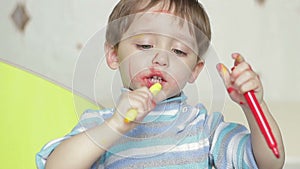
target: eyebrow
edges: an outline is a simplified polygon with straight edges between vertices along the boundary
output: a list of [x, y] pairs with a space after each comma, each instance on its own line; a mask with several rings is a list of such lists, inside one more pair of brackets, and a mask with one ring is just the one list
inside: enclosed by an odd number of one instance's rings
[[196, 38], [192, 38], [194, 37], [191, 35], [189, 35], [189, 39], [186, 35], [179, 33], [176, 34], [176, 35], [169, 33], [163, 33], [149, 29], [145, 28], [146, 29], [141, 29], [130, 32], [130, 33], [123, 37], [125, 39], [132, 37], [137, 36], [141, 34], [154, 34], [168, 37], [176, 40], [185, 45], [194, 51], [194, 50], [197, 51], [197, 45]]
[[178, 33], [174, 36], [173, 34], [169, 33], [163, 33], [156, 31], [154, 31], [150, 29], [138, 29], [140, 30], [130, 32], [130, 34], [126, 34], [128, 35], [125, 37], [130, 37], [135, 36], [141, 34], [155, 34], [169, 37], [175, 39], [180, 40], [178, 41], [183, 41], [191, 43], [193, 42], [194, 38], [192, 38], [194, 36], [188, 36], [191, 37], [191, 38], [187, 38], [187, 36], [183, 34], [179, 33]]

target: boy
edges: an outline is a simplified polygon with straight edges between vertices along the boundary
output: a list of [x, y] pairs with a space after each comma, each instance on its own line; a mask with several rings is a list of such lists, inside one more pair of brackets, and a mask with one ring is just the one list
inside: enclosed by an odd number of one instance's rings
[[[284, 162], [284, 150], [279, 128], [268, 110], [267, 106], [263, 100], [261, 83], [257, 75], [239, 54], [231, 55], [235, 61], [235, 66], [231, 73], [223, 64], [218, 64], [217, 68], [233, 101], [239, 103], [247, 118], [251, 132], [251, 135], [243, 126], [233, 123], [224, 123], [221, 113], [213, 113], [209, 116], [204, 107], [200, 104], [194, 107], [189, 105], [185, 102], [186, 96], [181, 92], [186, 84], [194, 82], [204, 66], [203, 55], [209, 46], [211, 35], [208, 17], [201, 5], [195, 0], [121, 0], [114, 9], [110, 16], [107, 30], [105, 47], [107, 64], [112, 69], [119, 69], [124, 87], [126, 91], [121, 94], [115, 108], [96, 111], [88, 111], [83, 114], [79, 123], [69, 135], [47, 144], [37, 156], [37, 165], [41, 168], [96, 168], [224, 168], [281, 168]], [[279, 160], [274, 156], [266, 144], [250, 111], [243, 98], [243, 93], [254, 90], [263, 109], [277, 140], [280, 156]], [[138, 113], [134, 121], [125, 123], [126, 112], [132, 108], [136, 109]], [[163, 89], [155, 96], [148, 90], [154, 83], [160, 83]]]

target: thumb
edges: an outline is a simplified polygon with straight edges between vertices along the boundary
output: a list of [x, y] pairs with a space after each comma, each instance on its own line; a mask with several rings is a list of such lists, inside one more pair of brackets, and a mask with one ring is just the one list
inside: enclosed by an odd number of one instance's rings
[[228, 69], [224, 64], [220, 63], [218, 64], [216, 65], [218, 66], [216, 66], [220, 76], [221, 76], [222, 79], [225, 85], [226, 89], [227, 89], [231, 86], [230, 73]]

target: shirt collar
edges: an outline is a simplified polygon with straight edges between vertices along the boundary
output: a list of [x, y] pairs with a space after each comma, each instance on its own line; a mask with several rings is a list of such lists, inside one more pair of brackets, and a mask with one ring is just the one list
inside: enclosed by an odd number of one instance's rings
[[[162, 101], [156, 104], [158, 105], [156, 106], [161, 105], [168, 103], [176, 102], [181, 103], [186, 101], [187, 99], [186, 95], [182, 92], [177, 96], [175, 96]], [[131, 91], [130, 89], [126, 88], [121, 88], [121, 92], [123, 92], [121, 93]]]

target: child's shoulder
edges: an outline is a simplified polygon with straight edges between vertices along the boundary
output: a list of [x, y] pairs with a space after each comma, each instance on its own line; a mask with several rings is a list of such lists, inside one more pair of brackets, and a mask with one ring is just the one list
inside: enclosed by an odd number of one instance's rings
[[213, 111], [209, 110], [208, 111], [206, 107], [203, 103], [199, 103], [194, 106], [193, 107], [197, 109], [198, 109], [199, 113], [202, 114], [207, 114], [207, 116], [212, 117], [223, 118], [223, 114], [220, 112]]
[[205, 123], [210, 126], [214, 128], [215, 126], [220, 124], [220, 123], [224, 122], [224, 117], [222, 113], [220, 112], [214, 111], [209, 109], [208, 111], [204, 104], [200, 103], [196, 104], [198, 105], [193, 106], [194, 109], [197, 109], [199, 115], [206, 116], [204, 117], [205, 119]]

